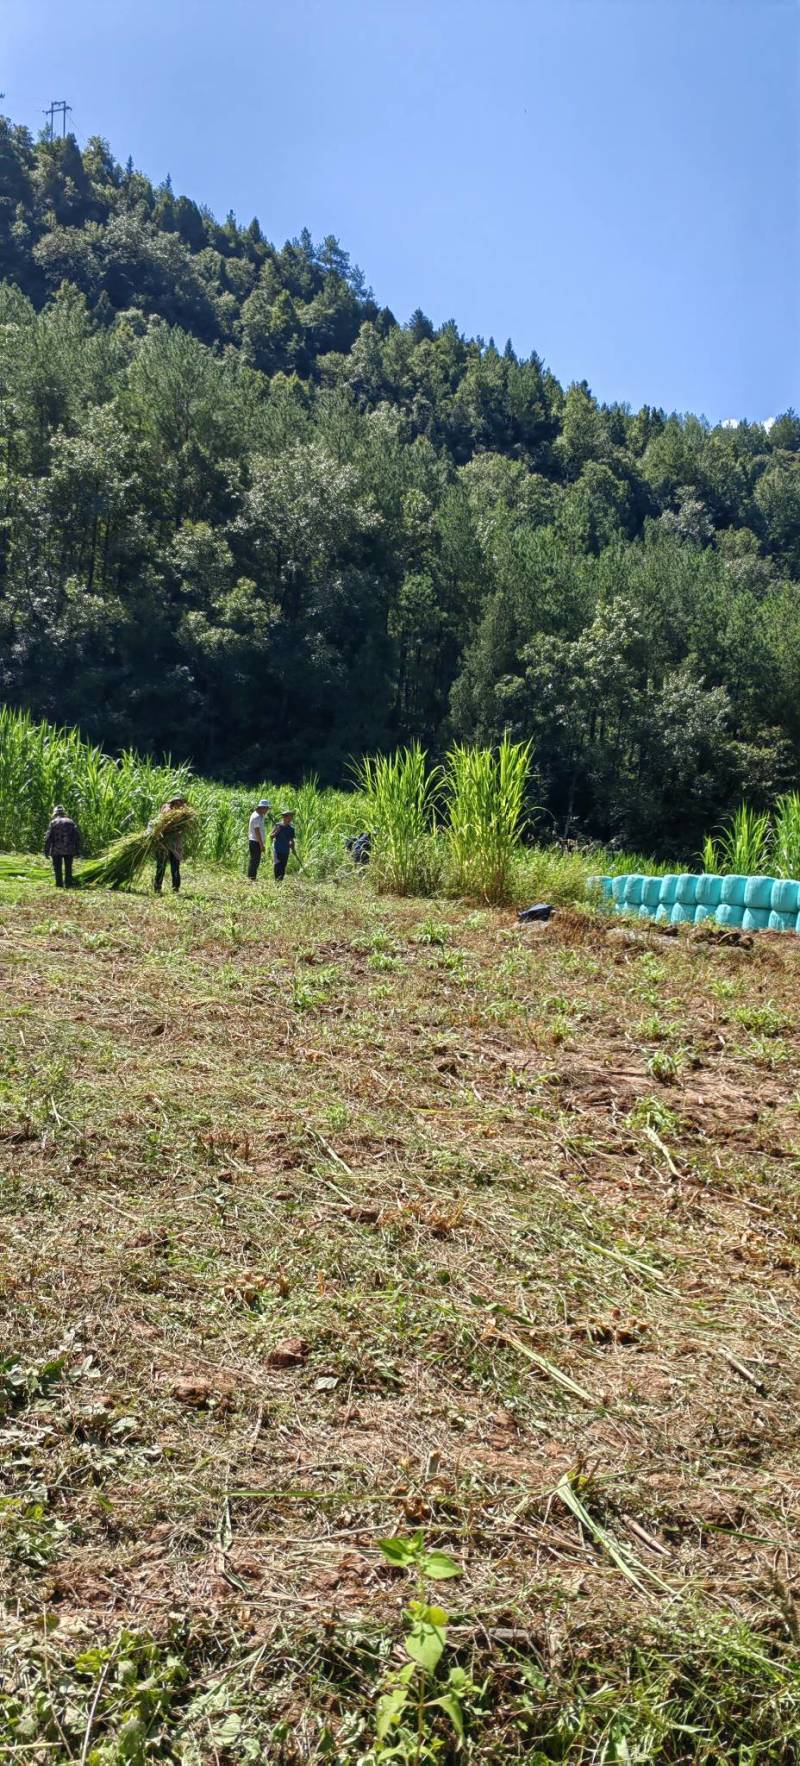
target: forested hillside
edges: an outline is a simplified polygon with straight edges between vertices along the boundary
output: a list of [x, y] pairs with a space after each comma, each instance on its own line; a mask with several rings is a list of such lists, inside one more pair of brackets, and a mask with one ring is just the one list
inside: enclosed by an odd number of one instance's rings
[[790, 411], [773, 424], [710, 428], [699, 419], [598, 404], [585, 382], [563, 389], [541, 360], [462, 336], [455, 321], [436, 329], [419, 310], [405, 325], [377, 302], [335, 238], [272, 246], [257, 223], [217, 222], [207, 210], [115, 162], [103, 141], [38, 141], [6, 120], [0, 134], [0, 555], [0, 696], [112, 746], [170, 752], [224, 778], [316, 772], [336, 783], [354, 754], [418, 737], [435, 753], [447, 739], [534, 737], [540, 800], [561, 830], [690, 851], [719, 814], [744, 794], [761, 801], [797, 779], [800, 745], [800, 420]]

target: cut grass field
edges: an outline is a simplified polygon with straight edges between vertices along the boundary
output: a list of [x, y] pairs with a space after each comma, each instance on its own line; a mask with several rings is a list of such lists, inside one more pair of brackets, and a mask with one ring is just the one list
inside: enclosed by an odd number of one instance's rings
[[545, 926], [518, 927], [513, 914], [375, 896], [362, 875], [334, 885], [247, 883], [213, 868], [188, 867], [181, 898], [56, 893], [27, 858], [0, 865], [0, 1230], [2, 1251], [0, 1753], [20, 1761], [371, 1762], [391, 1756], [375, 1739], [375, 1710], [401, 1640], [408, 1579], [384, 1560], [378, 1541], [418, 1530], [464, 1572], [443, 1590], [451, 1620], [445, 1662], [465, 1668], [466, 1739], [460, 1752], [444, 1709], [429, 1708], [410, 1760], [795, 1762], [800, 1756], [798, 1560], [799, 944], [786, 936], [731, 942], [624, 927], [567, 907]]

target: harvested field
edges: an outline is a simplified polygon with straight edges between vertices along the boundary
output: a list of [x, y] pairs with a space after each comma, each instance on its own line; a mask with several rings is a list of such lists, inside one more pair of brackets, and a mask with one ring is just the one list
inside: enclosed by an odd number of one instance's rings
[[396, 1658], [413, 1581], [385, 1561], [378, 1541], [418, 1530], [464, 1572], [436, 1589], [451, 1617], [445, 1662], [465, 1669], [463, 1749], [442, 1709], [426, 1713], [415, 1760], [797, 1760], [800, 1741], [798, 1498], [800, 1491], [800, 1249], [798, 992], [800, 944], [788, 935], [739, 940], [635, 931], [568, 909], [543, 926], [447, 903], [377, 900], [362, 876], [340, 886], [249, 887], [210, 869], [191, 873], [180, 899], [59, 895], [29, 876], [0, 880], [0, 1242], [2, 1289], [0, 1568], [4, 1590], [1, 1750], [21, 1759], [351, 1762], [390, 1758], [375, 1742], [375, 1707]]

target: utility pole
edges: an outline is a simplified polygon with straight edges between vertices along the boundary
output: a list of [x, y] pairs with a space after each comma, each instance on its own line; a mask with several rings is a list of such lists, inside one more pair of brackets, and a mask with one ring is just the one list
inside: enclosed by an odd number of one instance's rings
[[67, 116], [73, 107], [63, 101], [52, 101], [50, 107], [44, 111], [44, 115], [49, 119], [47, 134], [51, 141], [55, 139], [55, 122], [56, 114], [60, 114], [61, 126], [61, 138], [65, 139], [67, 131]]

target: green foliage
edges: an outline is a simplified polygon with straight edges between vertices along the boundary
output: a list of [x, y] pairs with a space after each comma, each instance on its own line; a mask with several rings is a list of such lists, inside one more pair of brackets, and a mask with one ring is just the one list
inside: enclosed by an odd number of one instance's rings
[[112, 1644], [96, 1643], [80, 1651], [70, 1663], [54, 1668], [48, 1660], [46, 1625], [43, 1641], [29, 1640], [24, 1695], [11, 1692], [0, 1703], [0, 1717], [13, 1754], [48, 1749], [101, 1766], [142, 1766], [151, 1758], [175, 1759], [170, 1738], [178, 1717], [181, 1690], [187, 1678], [187, 1668], [179, 1655], [147, 1638], [123, 1630]]
[[771, 813], [760, 812], [745, 803], [738, 808], [716, 838], [706, 837], [702, 850], [703, 869], [711, 873], [753, 875], [767, 874], [782, 878], [796, 879], [800, 877], [800, 793], [786, 792], [778, 796]]
[[771, 829], [769, 815], [752, 810], [747, 804], [742, 804], [734, 813], [727, 826], [721, 830], [716, 840], [706, 839], [703, 849], [704, 870], [718, 874], [760, 875], [769, 871], [771, 844]]
[[376, 1707], [376, 1746], [369, 1758], [375, 1763], [393, 1760], [412, 1766], [426, 1766], [442, 1756], [442, 1738], [436, 1722], [439, 1712], [446, 1718], [459, 1744], [465, 1735], [465, 1705], [478, 1690], [465, 1671], [454, 1664], [444, 1680], [437, 1678], [447, 1644], [448, 1612], [438, 1604], [430, 1604], [424, 1595], [425, 1581], [440, 1582], [461, 1576], [461, 1567], [446, 1553], [426, 1548], [421, 1531], [408, 1538], [394, 1537], [379, 1541], [379, 1550], [392, 1567], [416, 1574], [419, 1598], [410, 1600], [405, 1611], [404, 1649], [408, 1661], [389, 1675]]
[[0, 1418], [12, 1410], [19, 1409], [33, 1400], [48, 1393], [54, 1384], [60, 1380], [64, 1365], [64, 1357], [55, 1358], [39, 1367], [24, 1366], [11, 1356], [0, 1356]]
[[171, 849], [174, 842], [178, 842], [187, 856], [196, 844], [198, 821], [197, 813], [188, 804], [172, 809], [164, 809], [145, 829], [133, 832], [113, 843], [108, 851], [81, 868], [76, 879], [80, 888], [130, 889], [148, 863], [154, 862], [160, 852]]
[[781, 795], [775, 803], [770, 860], [771, 867], [777, 877], [800, 879], [800, 793], [790, 792]]
[[[180, 754], [215, 778], [343, 781], [350, 757], [421, 745], [436, 763], [451, 746], [532, 743], [537, 759], [536, 795], [561, 836], [688, 852], [744, 798], [760, 810], [793, 787], [800, 760], [800, 422], [790, 410], [771, 427], [711, 428], [699, 419], [599, 404], [585, 381], [563, 389], [534, 352], [526, 360], [415, 313], [406, 326], [381, 307], [335, 237], [271, 244], [255, 219], [241, 226], [117, 163], [103, 141], [33, 141], [27, 130], [0, 118], [0, 384], [5, 418], [0, 503], [0, 698], [51, 724], [79, 726], [98, 756], [95, 789], [84, 779], [83, 828], [90, 853], [143, 822], [167, 793], [161, 767], [122, 809], [122, 781], [106, 771], [104, 753]], [[43, 744], [28, 799], [32, 821], [24, 839], [0, 827], [0, 843], [34, 844], [46, 799], [69, 794], [68, 756]], [[216, 801], [207, 850], [232, 863], [238, 842], [231, 814]], [[325, 824], [302, 850], [312, 876], [331, 871], [338, 827]]]
[[437, 808], [441, 798], [442, 780], [440, 769], [429, 770], [425, 751], [416, 743], [392, 755], [365, 758], [356, 770], [357, 781], [365, 799], [368, 823], [373, 831], [371, 866], [378, 887], [399, 895], [433, 893], [440, 877], [440, 855], [434, 834]]
[[513, 893], [514, 867], [519, 840], [524, 828], [524, 802], [531, 756], [531, 743], [513, 743], [505, 736], [496, 751], [455, 746], [448, 755], [446, 781], [448, 817], [446, 836], [448, 886], [458, 895], [495, 904], [507, 902]]
[[[263, 784], [253, 790], [217, 786], [193, 776], [189, 767], [161, 766], [128, 750], [116, 761], [82, 740], [78, 732], [35, 723], [28, 714], [0, 707], [0, 844], [17, 851], [40, 850], [54, 803], [60, 800], [80, 825], [82, 853], [91, 860], [102, 852], [104, 864], [81, 866], [77, 874], [87, 884], [93, 876], [102, 887], [127, 886], [152, 855], [144, 830], [168, 797], [181, 793], [192, 797], [192, 852], [238, 870], [245, 863], [247, 819], [257, 797], [266, 796], [278, 809], [291, 794], [304, 868], [315, 879], [332, 874], [346, 861], [345, 838], [362, 828], [366, 808], [357, 794], [322, 790], [312, 778], [292, 794], [286, 786]], [[109, 846], [116, 847], [108, 870]]]
[[39, 849], [55, 803], [60, 801], [79, 822], [83, 852], [88, 856], [100, 852], [114, 837], [149, 820], [168, 796], [188, 791], [189, 769], [157, 764], [126, 750], [116, 762], [83, 740], [76, 729], [57, 729], [44, 722], [38, 724], [28, 715], [0, 705], [0, 846], [22, 851]]

